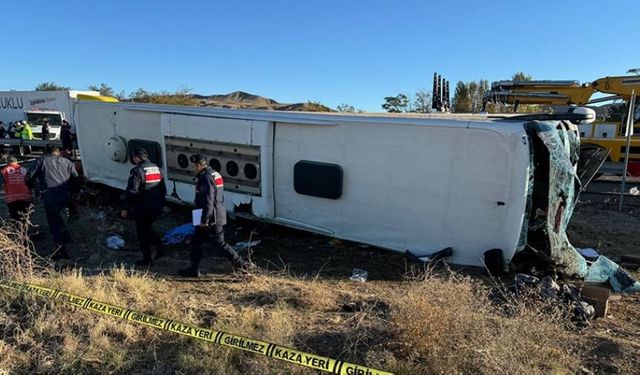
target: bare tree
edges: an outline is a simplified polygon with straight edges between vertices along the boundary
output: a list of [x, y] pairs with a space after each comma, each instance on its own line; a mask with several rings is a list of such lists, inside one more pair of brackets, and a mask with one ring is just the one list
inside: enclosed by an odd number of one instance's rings
[[420, 90], [415, 93], [415, 98], [413, 102], [413, 111], [420, 113], [427, 113], [431, 112], [431, 104], [432, 97], [430, 93], [425, 90]]

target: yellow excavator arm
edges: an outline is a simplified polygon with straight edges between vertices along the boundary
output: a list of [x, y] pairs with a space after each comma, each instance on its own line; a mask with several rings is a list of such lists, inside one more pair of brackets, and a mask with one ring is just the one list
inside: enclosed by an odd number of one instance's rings
[[640, 76], [618, 76], [616, 77], [604, 77], [587, 84], [581, 84], [577, 81], [555, 81], [551, 80], [531, 81], [498, 81], [492, 83], [491, 90], [485, 93], [484, 100], [488, 102], [519, 105], [517, 104], [572, 105], [584, 105], [589, 103], [593, 94], [597, 92], [612, 94], [626, 100], [630, 99], [632, 92], [640, 93]]
[[640, 76], [618, 76], [616, 77], [604, 77], [592, 82], [591, 85], [594, 89], [600, 92], [612, 94], [620, 96], [625, 100], [629, 100], [633, 91], [635, 90], [636, 95], [640, 95]]
[[[640, 76], [618, 76], [614, 77], [604, 77], [587, 84], [581, 84], [577, 81], [500, 81], [492, 83], [491, 90], [486, 92], [484, 96], [484, 105], [489, 102], [493, 103], [512, 104], [516, 112], [519, 104], [558, 105], [584, 105], [607, 101], [620, 98], [629, 103], [633, 92], [640, 95]], [[630, 146], [628, 151], [624, 124], [622, 121], [613, 123], [608, 122], [580, 125], [580, 134], [581, 142], [585, 145], [594, 145], [609, 150], [611, 161], [616, 162], [623, 160], [627, 151], [629, 152], [629, 158], [633, 160], [640, 160], [640, 139], [635, 138], [630, 141]], [[592, 100], [591, 96], [597, 92], [613, 95]], [[636, 126], [636, 134], [640, 133]]]
[[588, 102], [595, 91], [590, 85], [582, 85], [577, 81], [499, 81], [493, 83], [489, 92], [485, 93], [485, 101], [502, 103], [507, 104], [536, 104], [559, 105], [582, 105]]

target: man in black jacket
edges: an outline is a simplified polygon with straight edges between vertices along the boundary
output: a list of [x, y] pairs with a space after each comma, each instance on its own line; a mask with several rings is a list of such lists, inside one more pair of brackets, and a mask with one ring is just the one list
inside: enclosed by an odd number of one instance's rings
[[38, 159], [33, 167], [28, 170], [25, 180], [29, 186], [33, 186], [35, 179], [39, 181], [44, 203], [47, 220], [56, 248], [52, 256], [53, 259], [64, 259], [69, 258], [65, 245], [70, 239], [69, 234], [66, 232], [64, 222], [60, 215], [60, 211], [68, 206], [71, 198], [70, 187], [73, 179], [78, 178], [78, 174], [73, 163], [67, 159], [60, 156], [60, 149], [47, 145], [45, 149], [45, 155]]
[[42, 126], [41, 129], [41, 136], [42, 140], [49, 140], [50, 138], [50, 125], [49, 121], [45, 121]]
[[73, 147], [73, 135], [71, 131], [71, 128], [69, 124], [66, 120], [63, 120], [60, 132], [60, 138], [62, 142], [62, 149], [65, 155], [68, 156], [72, 155]]
[[160, 215], [165, 202], [166, 188], [160, 167], [148, 160], [148, 152], [142, 148], [134, 149], [133, 161], [136, 166], [131, 169], [122, 209], [121, 215], [124, 219], [130, 217], [134, 219], [140, 243], [140, 248], [143, 258], [135, 263], [139, 266], [148, 266], [152, 265], [151, 250], [151, 244], [155, 245], [157, 250], [156, 259], [166, 255], [162, 242], [153, 229], [152, 224]]
[[196, 179], [195, 207], [202, 210], [201, 224], [196, 227], [191, 243], [190, 267], [179, 271], [179, 275], [187, 277], [200, 277], [199, 265], [202, 257], [202, 245], [207, 239], [209, 231], [213, 238], [213, 246], [224, 251], [236, 268], [245, 269], [251, 264], [241, 258], [233, 248], [225, 241], [223, 228], [227, 220], [224, 206], [223, 179], [220, 173], [209, 167], [205, 156], [197, 154], [190, 157], [197, 180]]

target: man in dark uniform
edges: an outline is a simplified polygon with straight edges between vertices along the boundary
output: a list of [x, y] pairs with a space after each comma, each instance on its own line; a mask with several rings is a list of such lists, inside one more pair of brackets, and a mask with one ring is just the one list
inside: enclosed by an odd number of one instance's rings
[[130, 217], [134, 219], [140, 243], [140, 248], [143, 258], [135, 263], [139, 266], [148, 266], [152, 265], [151, 250], [151, 244], [155, 245], [157, 250], [156, 259], [166, 255], [162, 242], [153, 229], [152, 224], [160, 215], [165, 202], [166, 188], [160, 168], [155, 164], [148, 160], [148, 152], [142, 148], [136, 148], [134, 152], [133, 161], [136, 166], [131, 169], [122, 209], [121, 215], [124, 219]]
[[42, 126], [41, 129], [41, 136], [42, 140], [49, 140], [50, 138], [50, 125], [49, 121], [45, 121]]
[[47, 220], [56, 248], [52, 256], [53, 259], [68, 259], [69, 257], [65, 245], [70, 239], [63, 220], [60, 216], [60, 211], [68, 206], [71, 198], [70, 187], [72, 180], [78, 177], [78, 174], [73, 163], [67, 159], [60, 156], [60, 149], [47, 145], [45, 149], [45, 155], [37, 159], [35, 165], [30, 168], [25, 179], [30, 186], [33, 186], [34, 180], [38, 179], [43, 198]]
[[247, 269], [251, 264], [243, 260], [231, 246], [225, 242], [223, 228], [227, 220], [224, 206], [223, 181], [221, 174], [209, 167], [205, 156], [197, 154], [190, 157], [196, 177], [195, 196], [195, 203], [196, 209], [202, 209], [201, 225], [197, 226], [191, 242], [190, 267], [179, 271], [179, 275], [187, 277], [200, 277], [199, 265], [202, 257], [202, 245], [207, 239], [210, 232], [213, 238], [213, 245], [217, 248], [225, 251], [226, 255], [233, 263], [236, 268]]
[[71, 128], [69, 124], [66, 120], [63, 120], [60, 132], [60, 138], [62, 142], [62, 149], [65, 155], [68, 156], [72, 155], [73, 147], [73, 136], [71, 132]]

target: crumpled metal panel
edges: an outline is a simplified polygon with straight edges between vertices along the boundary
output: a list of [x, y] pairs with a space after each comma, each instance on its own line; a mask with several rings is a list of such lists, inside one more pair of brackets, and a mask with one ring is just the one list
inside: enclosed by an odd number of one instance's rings
[[534, 158], [534, 152], [532, 142], [531, 144], [530, 139], [528, 142], [530, 154], [529, 163], [527, 173], [528, 178], [527, 191], [527, 201], [523, 224], [518, 243], [516, 250], [517, 253], [525, 249], [528, 241], [528, 234], [531, 215], [532, 207], [532, 200], [534, 185], [534, 167], [535, 163]]
[[557, 129], [554, 122], [540, 122], [536, 128], [536, 132], [550, 153], [549, 174], [549, 203], [546, 224], [546, 230], [550, 243], [550, 256], [562, 270], [564, 274], [584, 277], [587, 272], [587, 265], [585, 260], [575, 249], [568, 240], [566, 229], [575, 207], [576, 199], [576, 188], [579, 184], [576, 172], [576, 165], [578, 156], [579, 142], [576, 136], [563, 128]]

